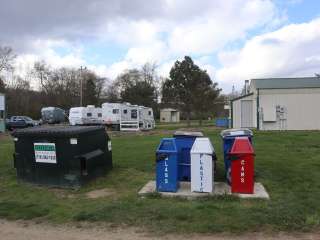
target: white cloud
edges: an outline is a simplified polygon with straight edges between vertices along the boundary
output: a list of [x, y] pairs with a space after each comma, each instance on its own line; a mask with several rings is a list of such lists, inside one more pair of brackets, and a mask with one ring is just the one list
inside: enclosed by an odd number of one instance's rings
[[[201, 1], [195, 0], [162, 0], [155, 3], [136, 0], [131, 2], [123, 1], [115, 1], [111, 4], [93, 1], [85, 3], [87, 7], [85, 19], [83, 19], [76, 13], [70, 15], [69, 8], [64, 8], [63, 1], [58, 1], [53, 11], [63, 10], [58, 22], [49, 16], [43, 19], [43, 24], [39, 24], [38, 19], [28, 19], [35, 24], [28, 24], [33, 28], [30, 35], [21, 30], [21, 34], [26, 34], [23, 41], [16, 41], [17, 45], [24, 43], [23, 47], [18, 48], [19, 57], [17, 61], [21, 72], [25, 71], [23, 65], [30, 66], [33, 61], [43, 59], [54, 67], [66, 66], [71, 67], [78, 67], [83, 64], [97, 72], [101, 76], [113, 79], [125, 69], [139, 67], [148, 61], [156, 63], [159, 67], [159, 73], [167, 77], [175, 60], [181, 58], [185, 55], [191, 55], [199, 66], [207, 70], [211, 77], [215, 80], [216, 70], [207, 56], [215, 54], [229, 44], [239, 40], [245, 40], [249, 31], [264, 28], [278, 26], [286, 20], [285, 14], [280, 13], [272, 0], [205, 0]], [[107, 65], [102, 62], [95, 64], [90, 64], [83, 51], [86, 47], [90, 48], [92, 42], [110, 46], [120, 46], [127, 49], [126, 54], [119, 60]], [[232, 69], [234, 65], [241, 61], [239, 52], [227, 52], [219, 54], [224, 67]], [[221, 79], [226, 79], [230, 73], [226, 70], [220, 69]], [[19, 25], [11, 30], [23, 28]], [[315, 61], [316, 55], [308, 61]], [[94, 55], [99, 55], [99, 51], [95, 50]], [[64, 49], [63, 53], [58, 49]]]
[[221, 52], [219, 55], [220, 61], [223, 67], [217, 70], [217, 77], [220, 82], [230, 88], [233, 83], [238, 87], [242, 85], [244, 80], [252, 78], [275, 77], [311, 76], [316, 72], [320, 72], [320, 18], [307, 23], [297, 24], [291, 24], [273, 32], [267, 33], [254, 37], [246, 42], [243, 48], [238, 51], [228, 52]]
[[259, 26], [262, 26], [266, 24], [274, 18], [277, 18], [276, 14], [277, 12], [274, 4], [270, 1], [257, 1], [212, 1], [212, 2], [206, 12], [195, 19], [191, 21], [186, 21], [176, 26], [170, 34], [169, 41], [171, 50], [179, 54], [206, 54], [213, 53], [219, 49], [223, 48], [228, 43], [232, 41], [245, 38], [247, 31]]

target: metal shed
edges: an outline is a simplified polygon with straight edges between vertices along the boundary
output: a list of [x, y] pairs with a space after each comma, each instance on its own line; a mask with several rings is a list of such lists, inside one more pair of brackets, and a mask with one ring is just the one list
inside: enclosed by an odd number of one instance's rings
[[256, 128], [260, 130], [320, 130], [320, 111], [318, 104], [320, 101], [320, 78], [316, 77], [303, 77], [301, 78], [278, 78], [252, 79], [250, 85], [248, 93], [235, 99], [231, 100], [231, 106], [232, 128]]
[[180, 122], [180, 112], [178, 110], [171, 108], [165, 108], [160, 110], [160, 122]]

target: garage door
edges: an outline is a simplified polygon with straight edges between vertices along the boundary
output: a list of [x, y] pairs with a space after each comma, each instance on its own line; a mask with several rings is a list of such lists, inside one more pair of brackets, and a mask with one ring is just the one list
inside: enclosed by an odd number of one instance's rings
[[244, 128], [250, 128], [254, 127], [253, 124], [253, 101], [251, 100], [242, 100], [241, 103], [241, 127]]

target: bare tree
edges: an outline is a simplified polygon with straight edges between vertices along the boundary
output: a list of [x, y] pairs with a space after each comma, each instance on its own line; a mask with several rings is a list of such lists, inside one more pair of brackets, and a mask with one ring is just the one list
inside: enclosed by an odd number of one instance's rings
[[10, 71], [13, 70], [13, 62], [16, 57], [16, 56], [13, 52], [12, 48], [7, 46], [0, 46], [0, 72], [2, 72], [4, 70]]

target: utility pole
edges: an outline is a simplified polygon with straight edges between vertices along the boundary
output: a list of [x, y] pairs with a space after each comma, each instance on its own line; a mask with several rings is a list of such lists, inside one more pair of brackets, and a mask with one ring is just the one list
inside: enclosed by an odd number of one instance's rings
[[85, 66], [84, 69], [81, 65], [80, 70], [80, 107], [84, 106], [83, 105], [83, 76], [82, 71], [87, 69], [86, 68]]

